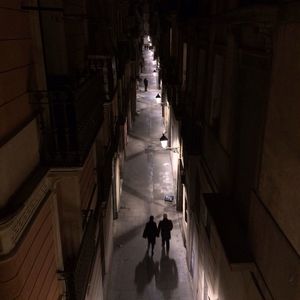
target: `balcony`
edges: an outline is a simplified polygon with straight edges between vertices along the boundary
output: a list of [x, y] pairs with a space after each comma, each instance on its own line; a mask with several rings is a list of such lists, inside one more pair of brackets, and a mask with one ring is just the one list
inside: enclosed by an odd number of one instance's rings
[[126, 66], [126, 64], [130, 62], [130, 60], [135, 60], [136, 53], [135, 52], [132, 44], [127, 40], [122, 40], [124, 41], [119, 41], [118, 46], [118, 74], [120, 77], [124, 75]]
[[175, 57], [164, 57], [164, 54], [161, 55], [162, 77], [163, 83], [169, 86], [176, 86], [180, 84], [179, 78], [178, 73], [179, 75], [178, 68], [179, 70], [178, 64], [176, 61]]
[[198, 155], [201, 153], [202, 147], [202, 143], [203, 135], [201, 126], [194, 121], [193, 121], [189, 118], [185, 116], [182, 119], [181, 134], [183, 142], [185, 152], [189, 155]]
[[105, 161], [98, 173], [99, 175], [99, 190], [98, 188], [99, 196], [98, 194], [100, 200], [104, 203], [108, 201], [111, 186], [113, 173], [112, 172], [112, 167], [114, 156], [118, 149], [120, 136], [120, 130], [119, 121], [118, 121], [115, 132], [111, 134], [111, 142], [105, 154]]
[[39, 122], [41, 133], [41, 155], [43, 164], [52, 167], [81, 166], [87, 155], [103, 120], [103, 108], [104, 88], [98, 76], [93, 75], [76, 82], [65, 77], [61, 77], [49, 78], [49, 89], [37, 104], [40, 111]]
[[74, 260], [71, 259], [67, 262], [65, 270], [62, 274], [66, 281], [67, 291], [67, 299], [77, 300], [81, 300], [85, 299], [87, 289], [94, 261], [98, 243], [98, 239], [99, 233], [97, 229], [98, 223], [97, 213], [91, 213], [90, 217], [87, 223], [85, 232], [82, 240], [80, 249], [77, 258]]
[[100, 81], [103, 82], [104, 100], [106, 102], [110, 102], [113, 98], [114, 95], [116, 91], [117, 85], [116, 60], [114, 56], [102, 55], [96, 55], [98, 54], [92, 55], [92, 54], [88, 56], [88, 61], [89, 69], [94, 72], [97, 72]]

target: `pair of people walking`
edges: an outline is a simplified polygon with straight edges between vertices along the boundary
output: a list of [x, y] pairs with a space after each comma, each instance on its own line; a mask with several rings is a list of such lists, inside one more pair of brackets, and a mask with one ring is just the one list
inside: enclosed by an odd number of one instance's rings
[[167, 214], [163, 214], [163, 220], [160, 221], [158, 227], [157, 226], [153, 216], [150, 216], [149, 220], [146, 224], [143, 234], [143, 238], [147, 238], [148, 240], [148, 246], [147, 250], [148, 252], [151, 244], [151, 253], [153, 256], [154, 252], [154, 248], [156, 240], [156, 237], [160, 237], [158, 236], [161, 235], [162, 245], [163, 249], [166, 245], [167, 254], [169, 252], [171, 235], [171, 230], [173, 229], [173, 225], [172, 221], [167, 218]]

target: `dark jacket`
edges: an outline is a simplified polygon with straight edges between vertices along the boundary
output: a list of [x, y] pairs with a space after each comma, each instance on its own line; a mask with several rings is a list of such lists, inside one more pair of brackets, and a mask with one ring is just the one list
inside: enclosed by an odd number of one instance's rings
[[170, 239], [171, 237], [171, 233], [170, 233], [173, 228], [173, 224], [171, 220], [167, 219], [163, 219], [163, 220], [159, 222], [158, 230], [161, 234], [161, 237], [164, 239]]
[[154, 222], [149, 221], [148, 223], [147, 221], [144, 231], [143, 236], [144, 238], [148, 238], [149, 241], [154, 242], [155, 242], [155, 240], [158, 235], [158, 229], [156, 223], [156, 222], [152, 221]]

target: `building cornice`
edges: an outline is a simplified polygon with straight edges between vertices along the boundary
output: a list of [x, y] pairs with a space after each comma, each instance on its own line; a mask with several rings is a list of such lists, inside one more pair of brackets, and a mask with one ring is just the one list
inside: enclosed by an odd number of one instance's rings
[[39, 209], [46, 200], [49, 199], [51, 192], [50, 183], [45, 176], [40, 182], [18, 211], [15, 214], [1, 220], [0, 221], [0, 257], [8, 254], [14, 250], [18, 243], [21, 239], [23, 234], [31, 223]]

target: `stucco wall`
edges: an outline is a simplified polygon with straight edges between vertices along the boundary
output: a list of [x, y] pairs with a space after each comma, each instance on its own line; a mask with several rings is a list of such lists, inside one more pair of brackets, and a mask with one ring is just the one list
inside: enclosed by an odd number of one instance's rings
[[33, 170], [37, 165], [39, 161], [38, 137], [36, 121], [34, 120], [30, 123], [13, 138], [7, 143], [0, 148], [0, 180], [1, 184], [0, 195], [0, 207], [5, 205], [8, 199], [16, 190]]
[[57, 271], [58, 267], [57, 254], [56, 250], [57, 248], [55, 237], [54, 211], [55, 207], [53, 201], [55, 200], [50, 196], [41, 208], [37, 215], [34, 219], [28, 231], [23, 237], [17, 249], [10, 254], [4, 257], [0, 257], [0, 298], [4, 300], [17, 299], [58, 299], [62, 291], [61, 283], [58, 279]]
[[0, 140], [8, 135], [25, 121], [32, 113], [29, 101], [29, 96], [28, 92], [29, 87], [32, 82], [31, 71], [33, 61], [32, 58], [32, 44], [30, 28], [30, 15], [19, 9], [20, 1], [5, 1], [0, 8], [0, 67]]
[[252, 247], [252, 251], [255, 258], [255, 261], [274, 299], [284, 299], [295, 300], [299, 299], [300, 291], [300, 279], [298, 275], [300, 271], [300, 262], [299, 258], [278, 226], [271, 217], [266, 209], [253, 192], [251, 199], [251, 205], [249, 213], [249, 237]]
[[296, 41], [300, 41], [300, 29], [299, 24], [288, 24], [280, 27], [278, 35], [274, 58], [272, 83], [266, 127], [260, 180], [259, 193], [262, 199], [283, 231], [297, 251], [300, 255], [300, 203], [299, 199], [300, 189], [300, 119], [299, 117], [300, 105], [299, 97], [300, 93], [300, 66], [299, 62], [300, 52], [300, 44]]

